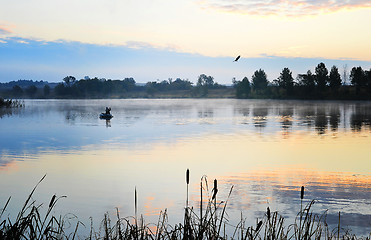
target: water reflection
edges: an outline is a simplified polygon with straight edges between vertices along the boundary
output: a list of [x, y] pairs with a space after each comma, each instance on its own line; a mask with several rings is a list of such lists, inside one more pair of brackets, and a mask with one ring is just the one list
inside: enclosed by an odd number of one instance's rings
[[305, 185], [305, 203], [308, 203], [315, 198], [316, 202], [313, 209], [315, 213], [320, 214], [327, 213], [327, 223], [334, 227], [338, 224], [338, 213], [341, 212], [341, 226], [357, 230], [367, 235], [367, 231], [371, 226], [371, 213], [370, 215], [371, 204], [370, 200], [371, 194], [371, 175], [359, 175], [330, 172], [315, 172], [302, 169], [282, 169], [277, 171], [259, 171], [244, 173], [232, 176], [225, 176], [221, 180], [225, 187], [223, 191], [227, 191], [230, 186], [236, 186], [230, 201], [234, 203], [234, 208], [244, 212], [255, 211], [255, 216], [263, 216], [267, 206], [271, 206], [271, 209], [279, 209], [281, 215], [286, 217], [288, 222], [293, 222], [296, 215], [300, 210], [300, 186]]
[[[184, 191], [179, 190], [184, 182], [183, 175], [184, 169], [191, 168], [193, 176], [211, 175], [221, 180], [227, 189], [219, 191], [228, 194], [230, 185], [235, 185], [230, 211], [246, 210], [255, 223], [255, 217], [262, 216], [268, 204], [285, 216], [292, 217], [298, 212], [298, 187], [306, 185], [306, 199], [319, 199], [317, 211], [328, 209], [341, 212], [352, 221], [365, 220], [355, 225], [365, 227], [370, 221], [371, 182], [370, 178], [371, 102], [325, 102], [246, 100], [221, 99], [215, 100], [184, 99], [178, 100], [29, 100], [25, 102], [26, 108], [9, 112], [0, 112], [0, 189], [23, 189], [27, 194], [33, 186], [25, 186], [31, 176], [43, 176], [47, 171], [50, 177], [58, 176], [49, 189], [70, 196], [76, 202], [65, 208], [77, 214], [91, 214], [92, 209], [100, 209], [102, 213], [123, 203], [128, 210], [133, 208], [123, 196], [128, 196], [135, 185], [141, 188], [146, 214], [152, 215], [158, 210], [168, 208], [178, 214], [184, 207]], [[114, 119], [105, 121], [99, 119], [99, 114], [106, 106], [111, 106]], [[197, 183], [193, 202], [197, 203], [198, 193]], [[113, 202], [105, 196], [115, 196], [118, 200]], [[329, 212], [329, 221], [335, 217], [334, 212]], [[97, 196], [96, 202], [89, 201], [92, 196]], [[0, 201], [9, 196], [0, 195]], [[82, 194], [80, 189], [87, 189]], [[352, 225], [349, 221], [343, 224]]]
[[253, 123], [255, 127], [259, 128], [263, 128], [267, 126], [267, 120], [268, 112], [268, 108], [264, 106], [253, 106], [252, 114], [253, 116]]
[[106, 123], [106, 127], [108, 127], [106, 128], [111, 127], [111, 120], [106, 119], [105, 121]]
[[371, 107], [367, 105], [365, 106], [366, 105], [356, 104], [358, 105], [354, 106], [350, 119], [350, 122], [352, 130], [355, 131], [360, 132], [362, 129], [363, 128], [371, 130]]
[[294, 113], [293, 108], [289, 107], [284, 107], [286, 108], [279, 109], [278, 114], [280, 117], [281, 126], [283, 133], [283, 137], [285, 138], [289, 137], [290, 130], [293, 124], [293, 117]]

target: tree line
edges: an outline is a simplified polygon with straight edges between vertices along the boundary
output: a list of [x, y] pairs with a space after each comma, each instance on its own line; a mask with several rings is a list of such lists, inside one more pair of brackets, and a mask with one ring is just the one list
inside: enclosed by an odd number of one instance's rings
[[[150, 81], [145, 84], [139, 84], [132, 78], [125, 78], [121, 80], [114, 80], [102, 78], [92, 78], [86, 77], [82, 79], [78, 80], [73, 76], [67, 76], [58, 84], [48, 84], [48, 82], [38, 82], [38, 87], [30, 81], [25, 81], [11, 82], [12, 89], [7, 84], [8, 89], [0, 89], [2, 97], [19, 98], [25, 97], [34, 98], [112, 98], [153, 97], [208, 97], [211, 93], [215, 93], [211, 96], [221, 97], [234, 96], [237, 98], [261, 98], [284, 99], [358, 99], [360, 100], [371, 99], [371, 70], [363, 70], [362, 67], [353, 67], [349, 73], [350, 84], [346, 85], [341, 76], [337, 67], [333, 66], [328, 70], [324, 63], [319, 63], [315, 68], [314, 73], [309, 70], [304, 74], [298, 74], [295, 80], [289, 68], [284, 68], [281, 72], [278, 78], [270, 82], [264, 70], [260, 69], [255, 71], [250, 80], [246, 77], [241, 80], [232, 79], [233, 91], [232, 95], [226, 95], [232, 91], [228, 86], [219, 84], [215, 82], [213, 77], [205, 74], [200, 74], [195, 85], [187, 79], [176, 78], [174, 81], [172, 78], [165, 80]], [[16, 83], [28, 83], [22, 87]], [[39, 86], [42, 83], [43, 87]]]
[[251, 78], [251, 83], [246, 76], [240, 82], [233, 78], [233, 84], [236, 90], [236, 98], [263, 98], [286, 99], [353, 99], [362, 100], [371, 99], [371, 70], [363, 70], [362, 67], [354, 67], [351, 69], [349, 77], [350, 81], [350, 85], [345, 85], [345, 81], [342, 81], [342, 79], [338, 69], [336, 66], [332, 66], [329, 72], [324, 63], [321, 62], [316, 66], [314, 74], [309, 70], [304, 74], [298, 74], [295, 81], [289, 68], [284, 68], [281, 72], [278, 78], [269, 83], [266, 73], [262, 69], [256, 70]]

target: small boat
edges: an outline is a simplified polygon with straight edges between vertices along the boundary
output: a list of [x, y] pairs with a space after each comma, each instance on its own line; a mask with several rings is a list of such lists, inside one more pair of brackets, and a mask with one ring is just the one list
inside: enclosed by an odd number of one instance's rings
[[112, 114], [103, 113], [102, 112], [99, 116], [100, 119], [104, 119], [108, 120], [114, 117], [113, 116]]

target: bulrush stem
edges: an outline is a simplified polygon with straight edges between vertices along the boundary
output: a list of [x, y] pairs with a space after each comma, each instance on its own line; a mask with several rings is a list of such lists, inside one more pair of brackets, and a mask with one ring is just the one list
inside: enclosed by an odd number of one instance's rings
[[203, 189], [202, 184], [202, 180], [201, 178], [200, 187], [200, 197], [201, 195], [200, 200], [200, 226], [202, 226], [202, 222], [203, 218], [202, 216], [203, 200]]
[[187, 191], [186, 203], [186, 207], [188, 208], [189, 194], [189, 169], [187, 169], [186, 173], [186, 177]]
[[134, 201], [135, 199], [134, 205], [135, 203], [135, 225], [137, 229], [137, 191], [135, 186], [135, 198]]

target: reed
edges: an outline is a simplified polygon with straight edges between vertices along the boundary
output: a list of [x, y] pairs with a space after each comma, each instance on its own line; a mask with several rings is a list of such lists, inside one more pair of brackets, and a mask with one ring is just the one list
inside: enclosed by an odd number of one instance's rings
[[[93, 222], [91, 218], [90, 233], [87, 237], [79, 234], [80, 226], [86, 226], [75, 217], [57, 217], [52, 215], [53, 210], [60, 199], [66, 196], [53, 195], [47, 207], [46, 212], [42, 211], [42, 204], [38, 205], [32, 198], [33, 194], [40, 183], [44, 180], [45, 176], [40, 180], [32, 190], [14, 221], [4, 216], [11, 197], [6, 202], [4, 208], [0, 210], [0, 240], [6, 239], [90, 239], [118, 240], [122, 239], [165, 240], [180, 239], [214, 239], [269, 240], [303, 240], [316, 239], [333, 240], [337, 239], [352, 240], [371, 240], [371, 234], [362, 238], [357, 237], [346, 230], [340, 229], [340, 212], [338, 226], [331, 230], [326, 222], [326, 212], [321, 215], [315, 214], [311, 210], [316, 201], [310, 201], [303, 209], [304, 191], [302, 186], [300, 196], [301, 202], [300, 211], [297, 215], [294, 222], [290, 224], [285, 224], [285, 218], [276, 211], [272, 211], [268, 206], [265, 214], [253, 224], [249, 224], [243, 217], [242, 212], [240, 221], [234, 226], [230, 224], [226, 213], [229, 200], [233, 190], [232, 185], [225, 201], [217, 201], [218, 186], [217, 179], [213, 181], [213, 188], [209, 191], [207, 178], [203, 176], [200, 183], [201, 197], [199, 214], [190, 206], [188, 200], [189, 194], [188, 190], [189, 180], [189, 169], [186, 170], [187, 198], [183, 223], [172, 225], [168, 223], [168, 214], [166, 209], [160, 212], [157, 223], [151, 224], [146, 224], [142, 216], [138, 219], [137, 189], [134, 189], [135, 216], [122, 218], [118, 209], [116, 209], [116, 220], [111, 220], [109, 213], [105, 214], [98, 230], [93, 229]], [[71, 226], [70, 219], [75, 221]]]
[[4, 99], [0, 97], [0, 108], [4, 107], [5, 108], [17, 108], [24, 107], [24, 101], [19, 100], [5, 99]]

